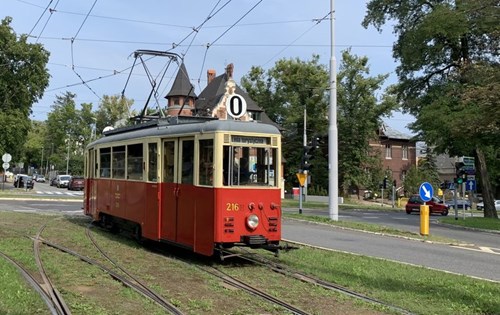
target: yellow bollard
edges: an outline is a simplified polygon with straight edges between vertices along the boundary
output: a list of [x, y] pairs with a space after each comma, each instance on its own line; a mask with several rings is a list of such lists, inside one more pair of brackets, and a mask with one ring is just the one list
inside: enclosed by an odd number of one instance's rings
[[421, 205], [420, 208], [420, 233], [422, 236], [426, 236], [429, 235], [429, 206], [427, 205]]

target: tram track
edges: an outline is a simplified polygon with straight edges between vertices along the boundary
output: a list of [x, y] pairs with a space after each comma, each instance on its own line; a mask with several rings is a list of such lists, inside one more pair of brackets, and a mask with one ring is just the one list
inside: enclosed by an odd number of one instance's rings
[[285, 301], [275, 297], [253, 286], [242, 280], [236, 278], [223, 271], [219, 268], [206, 265], [195, 264], [191, 261], [177, 256], [173, 257], [171, 253], [165, 251], [157, 248], [152, 248], [151, 250], [164, 256], [168, 255], [171, 258], [193, 267], [204, 273], [216, 278], [228, 285], [241, 290], [251, 295], [257, 296], [263, 300], [281, 307], [292, 314], [301, 315], [308, 315], [309, 313]]
[[369, 303], [384, 307], [400, 314], [409, 315], [413, 315], [413, 313], [401, 308], [384, 302], [349, 289], [340, 285], [319, 279], [299, 271], [293, 270], [287, 266], [273, 262], [266, 258], [257, 254], [248, 252], [244, 249], [240, 249], [245, 253], [229, 250], [221, 250], [226, 254], [260, 265], [285, 276], [304, 282], [319, 286], [325, 289], [337, 292], [357, 299]]
[[165, 299], [160, 295], [148, 287], [145, 283], [122, 267], [103, 250], [92, 235], [90, 229], [90, 224], [86, 229], [86, 235], [93, 245], [103, 257], [107, 260], [115, 267], [130, 278], [132, 281], [127, 280], [123, 277], [119, 278], [128, 283], [126, 284], [133, 286], [134, 291], [135, 290], [144, 296], [152, 300], [166, 310], [173, 314], [184, 314], [171, 303]]
[[45, 270], [41, 256], [41, 246], [42, 244], [73, 256], [85, 262], [102, 270], [115, 280], [119, 282], [126, 287], [130, 288], [139, 294], [153, 301], [170, 314], [179, 315], [185, 314], [171, 303], [148, 287], [140, 280], [118, 264], [108, 255], [102, 249], [91, 235], [89, 228], [86, 231], [87, 236], [93, 245], [114, 267], [122, 272], [125, 276], [118, 273], [98, 261], [83, 255], [73, 250], [43, 238], [42, 234], [49, 223], [49, 221], [41, 226], [35, 236], [29, 235], [13, 230], [18, 235], [33, 240], [33, 254], [39, 274], [35, 275], [20, 263], [4, 252], [0, 251], [0, 257], [4, 258], [7, 262], [14, 266], [26, 280], [29, 286], [35, 290], [47, 306], [52, 315], [71, 315], [70, 309], [64, 301], [62, 295], [56, 288], [50, 280]]
[[38, 268], [38, 271], [42, 279], [43, 283], [41, 286], [50, 298], [51, 301], [58, 314], [65, 315], [70, 315], [71, 311], [65, 302], [62, 296], [50, 280], [46, 272], [41, 259], [40, 249], [41, 239], [41, 235], [43, 231], [46, 227], [48, 223], [44, 223], [39, 230], [33, 240], [34, 257]]

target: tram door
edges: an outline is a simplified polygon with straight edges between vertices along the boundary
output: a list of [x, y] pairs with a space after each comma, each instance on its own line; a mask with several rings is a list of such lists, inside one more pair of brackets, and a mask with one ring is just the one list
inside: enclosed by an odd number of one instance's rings
[[96, 211], [96, 205], [95, 198], [91, 198], [91, 196], [96, 196], [97, 191], [96, 184], [94, 179], [95, 177], [95, 173], [97, 169], [96, 160], [96, 150], [90, 149], [86, 158], [86, 168], [85, 172], [86, 178], [86, 183], [87, 187], [85, 187], [84, 193], [85, 207], [84, 205], [86, 215], [91, 215], [89, 214], [95, 215]]
[[171, 241], [191, 247], [194, 241], [194, 206], [195, 202], [194, 177], [194, 137], [187, 138], [179, 138], [175, 140], [165, 140], [163, 146], [163, 167], [162, 212], [162, 238]]

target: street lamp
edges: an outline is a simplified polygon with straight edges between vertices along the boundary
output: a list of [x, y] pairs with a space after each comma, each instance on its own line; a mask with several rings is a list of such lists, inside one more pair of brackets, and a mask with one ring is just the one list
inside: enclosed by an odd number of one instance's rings
[[70, 145], [71, 141], [68, 135], [68, 138], [65, 139], [65, 143], [67, 143], [67, 155], [66, 160], [67, 158], [66, 173], [64, 174], [69, 174], [69, 159]]

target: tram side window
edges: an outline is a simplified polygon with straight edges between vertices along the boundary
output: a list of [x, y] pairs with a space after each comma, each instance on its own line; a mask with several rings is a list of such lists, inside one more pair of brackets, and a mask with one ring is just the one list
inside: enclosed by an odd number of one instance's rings
[[175, 166], [174, 155], [175, 144], [173, 141], [169, 141], [164, 143], [164, 169], [163, 174], [164, 172], [163, 181], [166, 183], [173, 183], [174, 181], [174, 164]]
[[139, 144], [127, 145], [127, 179], [134, 180], [143, 180], [143, 143]]
[[113, 147], [112, 152], [112, 178], [121, 179], [125, 179], [125, 146], [119, 146], [117, 147]]
[[194, 166], [194, 140], [187, 140], [182, 142], [182, 178], [181, 183], [188, 184], [193, 184]]
[[155, 143], [149, 143], [148, 146], [148, 181], [155, 182], [157, 182], [157, 144]]
[[103, 178], [110, 178], [111, 172], [110, 174], [111, 166], [111, 149], [109, 148], [104, 148], [100, 149], [100, 177]]
[[213, 157], [214, 151], [213, 144], [213, 140], [200, 140], [199, 143], [199, 185], [206, 185], [213, 186]]
[[252, 185], [255, 186], [277, 186], [278, 182], [275, 178], [276, 174], [277, 153], [276, 149], [255, 147], [233, 147], [225, 146], [223, 150], [223, 184], [230, 186]]

